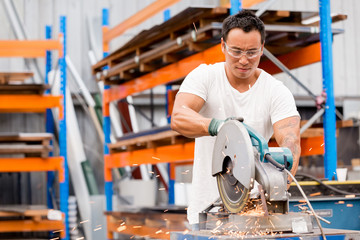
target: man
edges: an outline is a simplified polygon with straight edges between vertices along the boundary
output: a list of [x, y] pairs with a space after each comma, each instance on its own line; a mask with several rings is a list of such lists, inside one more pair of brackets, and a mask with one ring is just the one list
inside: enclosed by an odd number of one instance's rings
[[283, 84], [264, 71], [258, 68], [261, 56], [263, 52], [265, 37], [264, 23], [250, 11], [244, 10], [235, 15], [229, 16], [223, 21], [221, 47], [225, 57], [225, 62], [208, 65], [202, 64], [191, 72], [184, 80], [176, 97], [173, 110], [171, 128], [187, 137], [196, 138], [193, 171], [192, 195], [188, 209], [188, 220], [195, 230], [199, 223], [198, 213], [202, 211], [219, 197], [216, 180], [211, 174], [211, 166], [213, 147], [217, 133], [226, 119], [230, 117], [243, 117], [245, 123], [252, 127], [267, 140], [274, 134], [277, 143], [282, 147], [287, 147], [292, 151], [294, 162], [292, 171], [294, 175], [298, 166], [300, 151], [299, 123], [300, 119], [292, 94]]

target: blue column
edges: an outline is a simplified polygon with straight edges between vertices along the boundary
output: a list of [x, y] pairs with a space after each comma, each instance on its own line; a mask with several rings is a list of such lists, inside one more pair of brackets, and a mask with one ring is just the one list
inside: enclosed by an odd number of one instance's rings
[[[112, 142], [110, 141], [111, 127], [110, 118], [109, 114], [107, 115], [103, 114], [103, 125], [104, 137], [105, 139], [103, 151], [104, 151], [104, 156], [109, 155], [109, 151], [108, 144]], [[107, 177], [107, 173], [105, 172], [105, 186], [106, 206], [106, 210], [108, 211], [112, 211], [112, 204], [113, 188], [113, 184], [112, 179], [106, 179]], [[109, 10], [104, 8], [102, 11], [102, 27], [104, 28], [108, 28], [109, 26]], [[109, 110], [109, 104], [104, 102], [104, 95], [103, 98], [103, 113], [109, 111], [105, 111], [105, 109]], [[105, 58], [109, 53], [107, 49], [109, 48], [104, 46], [103, 47], [103, 57]], [[110, 85], [104, 85], [104, 90], [110, 89]], [[107, 65], [104, 69], [108, 69]]]
[[[49, 190], [53, 189], [53, 185], [55, 178], [55, 174], [53, 171], [49, 171], [48, 173], [47, 171], [47, 205], [49, 209], [54, 209], [51, 193], [53, 193]], [[54, 134], [54, 121], [51, 109], [47, 109], [46, 112], [46, 132]], [[48, 77], [49, 72], [51, 71], [52, 65], [52, 56], [51, 51], [46, 51], [46, 55], [45, 62], [46, 60], [45, 73], [45, 84], [49, 84]], [[51, 39], [52, 37], [52, 27], [47, 25], [45, 28], [45, 38], [47, 39]], [[50, 94], [50, 90], [48, 88], [45, 92], [45, 94]], [[54, 155], [52, 151], [48, 153], [50, 157]], [[54, 141], [50, 140], [50, 146], [52, 146]]]
[[331, 180], [335, 176], [337, 165], [337, 154], [336, 131], [336, 125], [335, 102], [334, 98], [333, 75], [333, 67], [332, 44], [331, 18], [330, 15], [330, 0], [319, 0], [320, 28], [321, 53], [322, 63], [323, 84], [323, 88], [327, 95], [325, 108], [324, 121], [325, 154], [324, 159], [325, 177]]
[[[168, 203], [171, 204], [175, 204], [175, 179], [171, 179], [170, 172], [170, 164], [168, 163], [167, 165], [169, 181], [168, 184]], [[165, 102], [166, 102], [165, 107], [167, 121], [170, 125], [171, 118], [170, 113], [168, 107], [168, 90], [172, 90], [172, 86], [168, 84], [166, 85]], [[163, 13], [164, 18], [164, 22], [170, 19], [171, 15], [170, 9], [166, 9]]]
[[231, 0], [231, 2], [230, 15], [234, 15], [238, 13], [242, 8], [242, 0]]
[[63, 239], [69, 240], [69, 232], [68, 209], [69, 185], [68, 167], [67, 160], [67, 136], [66, 131], [67, 133], [66, 118], [66, 87], [67, 83], [66, 68], [67, 68], [65, 59], [66, 53], [66, 17], [61, 15], [60, 20], [60, 35], [62, 36], [63, 50], [63, 54], [59, 61], [60, 75], [61, 79], [60, 88], [60, 92], [63, 97], [63, 103], [62, 101], [63, 109], [63, 118], [59, 118], [59, 136], [60, 154], [64, 159], [64, 167], [63, 165], [64, 173], [64, 180], [60, 182], [60, 209], [65, 215], [65, 238]]

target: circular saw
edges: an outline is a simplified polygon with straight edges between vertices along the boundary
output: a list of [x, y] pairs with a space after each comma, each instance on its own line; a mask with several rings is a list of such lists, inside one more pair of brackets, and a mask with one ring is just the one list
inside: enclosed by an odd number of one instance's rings
[[212, 175], [216, 177], [220, 197], [226, 209], [231, 213], [238, 213], [242, 211], [247, 204], [250, 196], [250, 192], [254, 186], [255, 180], [262, 186], [262, 190], [267, 201], [284, 202], [284, 207], [282, 211], [287, 211], [286, 203], [288, 199], [287, 188], [287, 174], [282, 170], [285, 166], [290, 170], [292, 166], [292, 155], [290, 150], [286, 148], [268, 148], [267, 142], [261, 135], [257, 134], [255, 130], [238, 120], [229, 120], [221, 128], [218, 134], [215, 142], [212, 163]]

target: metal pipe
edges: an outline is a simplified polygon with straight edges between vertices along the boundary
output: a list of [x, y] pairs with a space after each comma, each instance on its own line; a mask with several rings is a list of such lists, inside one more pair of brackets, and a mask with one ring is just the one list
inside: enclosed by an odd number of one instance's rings
[[59, 59], [60, 75], [61, 77], [60, 92], [63, 97], [62, 101], [63, 109], [63, 117], [61, 120], [59, 117], [59, 135], [60, 155], [64, 158], [63, 169], [64, 180], [60, 184], [60, 209], [65, 215], [65, 238], [63, 239], [69, 240], [69, 229], [68, 208], [69, 186], [68, 160], [67, 155], [67, 125], [66, 121], [67, 117], [66, 110], [66, 94], [67, 78], [66, 69], [67, 67], [65, 59], [67, 47], [66, 42], [67, 38], [66, 29], [66, 17], [61, 15], [60, 20], [60, 33], [63, 35], [61, 40], [63, 45], [63, 57]]
[[317, 112], [308, 120], [306, 124], [301, 127], [300, 131], [300, 135], [308, 129], [316, 120], [322, 116], [325, 110], [323, 109], [325, 108], [322, 108]]
[[269, 0], [265, 2], [264, 5], [261, 6], [261, 8], [259, 8], [255, 14], [258, 17], [260, 17], [274, 2], [278, 0]]
[[296, 78], [285, 65], [278, 60], [272, 53], [265, 48], [264, 47], [263, 53], [264, 51], [264, 55], [268, 58], [278, 67], [284, 72], [286, 73], [299, 85], [315, 100], [316, 100], [316, 96], [315, 94], [311, 92], [311, 90], [307, 88], [304, 84], [300, 83], [302, 82]]
[[[6, 9], [6, 13], [9, 20], [13, 29], [14, 34], [16, 38], [17, 39], [22, 40], [26, 40], [27, 36], [21, 22], [15, 6], [13, 2], [14, 1], [7, 0], [3, 0], [3, 4], [5, 9]], [[35, 83], [40, 83], [44, 82], [44, 78], [41, 72], [36, 59], [32, 58], [34, 59], [24, 59], [25, 64], [28, 69], [34, 69], [36, 78], [35, 76], [33, 79]]]
[[331, 180], [336, 176], [337, 160], [336, 128], [335, 102], [334, 98], [333, 75], [333, 67], [332, 44], [331, 19], [330, 14], [330, 0], [319, 0], [320, 28], [321, 56], [322, 62], [323, 84], [323, 88], [326, 93], [326, 97], [324, 121], [325, 154], [324, 159], [325, 177]]
[[231, 2], [230, 15], [234, 15], [238, 13], [242, 8], [242, 0], [231, 0]]

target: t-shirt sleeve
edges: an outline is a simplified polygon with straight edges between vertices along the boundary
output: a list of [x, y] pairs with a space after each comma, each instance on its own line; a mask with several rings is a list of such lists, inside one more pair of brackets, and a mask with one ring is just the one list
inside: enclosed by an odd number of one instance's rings
[[191, 72], [187, 75], [180, 87], [179, 92], [190, 93], [198, 96], [207, 101], [208, 91], [209, 87], [210, 87], [208, 75], [210, 70], [208, 66], [209, 65], [202, 64], [196, 68]]
[[277, 84], [276, 88], [272, 89], [271, 104], [270, 111], [272, 125], [278, 121], [289, 117], [296, 116], [300, 116], [297, 110], [294, 98], [292, 94], [288, 88], [280, 82]]

